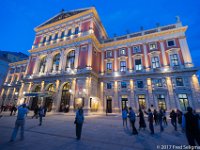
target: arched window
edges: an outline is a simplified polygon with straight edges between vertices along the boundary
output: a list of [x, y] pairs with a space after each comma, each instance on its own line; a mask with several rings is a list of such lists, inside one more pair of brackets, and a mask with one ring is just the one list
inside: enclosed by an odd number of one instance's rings
[[40, 64], [40, 70], [39, 71], [40, 73], [44, 73], [46, 64], [46, 56], [42, 58]]
[[69, 52], [67, 56], [67, 65], [66, 63], [67, 68], [72, 68], [70, 69], [74, 68], [75, 56], [75, 51], [73, 50]]
[[55, 92], [55, 87], [52, 83], [51, 86], [50, 84], [47, 90], [47, 91], [54, 92]]
[[59, 53], [55, 55], [53, 59], [53, 71], [58, 71], [59, 67], [60, 57], [60, 53]]

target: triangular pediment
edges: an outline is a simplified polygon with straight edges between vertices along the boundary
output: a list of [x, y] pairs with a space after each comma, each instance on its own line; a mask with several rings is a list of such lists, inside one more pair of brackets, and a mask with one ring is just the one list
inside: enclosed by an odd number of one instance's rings
[[91, 8], [84, 8], [86, 9], [81, 9], [70, 11], [65, 12], [63, 9], [59, 14], [58, 14], [52, 18], [48, 20], [42, 24], [37, 27], [38, 28], [51, 24], [57, 22], [66, 18], [68, 18], [72, 16], [76, 15], [85, 11], [89, 10]]

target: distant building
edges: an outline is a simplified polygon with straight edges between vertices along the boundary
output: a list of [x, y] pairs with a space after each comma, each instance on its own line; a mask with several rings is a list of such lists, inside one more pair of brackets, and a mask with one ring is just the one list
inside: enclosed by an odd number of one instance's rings
[[32, 110], [36, 105], [41, 104], [45, 105], [49, 110], [62, 111], [66, 112], [73, 111], [78, 107], [83, 107], [84, 110], [90, 112], [105, 112], [110, 113], [115, 112], [119, 112], [124, 108], [132, 106], [136, 111], [140, 108], [145, 109], [152, 107], [158, 109], [164, 108], [168, 111], [177, 108], [185, 111], [188, 105], [200, 111], [200, 101], [199, 82], [196, 74], [199, 68], [194, 66], [191, 57], [185, 34], [188, 26], [183, 26], [179, 19], [176, 23], [164, 26], [158, 26], [154, 28], [111, 38], [108, 37], [95, 8], [81, 9], [63, 13], [63, 11], [39, 26], [35, 28], [36, 34], [34, 42], [31, 50], [29, 50], [30, 56], [27, 61], [12, 63], [2, 90], [0, 104], [4, 104], [13, 103], [14, 99], [18, 97], [18, 103], [26, 102]]
[[4, 81], [8, 71], [9, 65], [9, 63], [17, 62], [25, 59], [28, 59], [28, 55], [24, 54], [20, 52], [15, 52], [5, 51], [1, 51], [0, 49], [0, 90], [3, 83], [3, 81]]

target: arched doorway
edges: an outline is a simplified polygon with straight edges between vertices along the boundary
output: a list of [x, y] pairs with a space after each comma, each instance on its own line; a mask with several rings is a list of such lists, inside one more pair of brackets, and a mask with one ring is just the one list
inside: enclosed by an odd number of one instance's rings
[[[34, 110], [38, 105], [38, 96], [36, 96], [32, 98], [31, 110]], [[39, 85], [37, 85], [34, 90], [31, 91], [34, 92], [40, 92], [41, 90], [41, 86]]]
[[53, 100], [53, 96], [55, 93], [55, 86], [52, 84], [50, 84], [46, 90], [48, 93], [48, 97], [46, 97], [44, 105], [44, 107], [46, 107], [48, 112], [50, 112], [52, 110]]
[[62, 93], [60, 107], [60, 112], [69, 112], [70, 104], [70, 97], [71, 95], [69, 91], [71, 87], [70, 83], [66, 83], [66, 85], [65, 83], [62, 89]]

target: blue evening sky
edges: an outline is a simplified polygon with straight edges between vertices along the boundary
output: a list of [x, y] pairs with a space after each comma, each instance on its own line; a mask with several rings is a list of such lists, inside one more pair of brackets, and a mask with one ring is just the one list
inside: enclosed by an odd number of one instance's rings
[[200, 40], [199, 42], [200, 30], [199, 26], [200, 24], [200, 0], [1, 0], [0, 19], [1, 19], [0, 26], [0, 50], [19, 51], [28, 54], [27, 50], [31, 49], [35, 34], [33, 28], [39, 25], [55, 15], [60, 12], [61, 9], [70, 10], [88, 7], [95, 6], [97, 10], [101, 20], [106, 30], [110, 37], [113, 37], [114, 34], [120, 35], [125, 34], [128, 29], [131, 32], [139, 31], [140, 26], [144, 26], [144, 29], [154, 28], [158, 22], [162, 25], [170, 24], [175, 22], [175, 16], [180, 16], [183, 25], [188, 25], [189, 27], [186, 33], [188, 42], [192, 55], [193, 60], [196, 66], [200, 66], [200, 61], [197, 59], [200, 58], [200, 53], [197, 51], [200, 50]]

